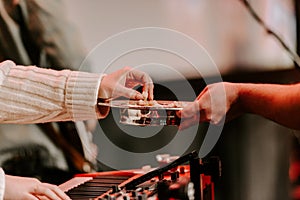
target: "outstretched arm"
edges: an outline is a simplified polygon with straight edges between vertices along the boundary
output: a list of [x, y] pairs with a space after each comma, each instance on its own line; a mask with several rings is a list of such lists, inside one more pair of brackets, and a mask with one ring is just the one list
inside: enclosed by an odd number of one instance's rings
[[[230, 83], [224, 82], [222, 83], [217, 83], [207, 86], [199, 95], [192, 105], [188, 106], [179, 113], [183, 119], [183, 123], [181, 124], [181, 128], [185, 128], [192, 124], [200, 122], [211, 122], [217, 124], [226, 117], [226, 122], [244, 113], [250, 113], [262, 116], [290, 128], [296, 129], [300, 129], [300, 83], [287, 85], [273, 84], [258, 84]], [[224, 99], [224, 101], [218, 101], [218, 99]], [[194, 116], [200, 114], [198, 118]]]
[[33, 66], [24, 67], [15, 65], [11, 60], [0, 63], [0, 123], [40, 123], [54, 121], [78, 121], [101, 118], [105, 117], [108, 112], [108, 108], [97, 109], [97, 99], [102, 97], [109, 98], [119, 96], [123, 96], [138, 99], [144, 99], [142, 94], [133, 89], [134, 86], [143, 85], [143, 90], [147, 95], [149, 99], [153, 99], [153, 83], [150, 77], [143, 72], [126, 67], [122, 69], [107, 75], [101, 75], [93, 73], [65, 70], [59, 71], [48, 69], [40, 68]]

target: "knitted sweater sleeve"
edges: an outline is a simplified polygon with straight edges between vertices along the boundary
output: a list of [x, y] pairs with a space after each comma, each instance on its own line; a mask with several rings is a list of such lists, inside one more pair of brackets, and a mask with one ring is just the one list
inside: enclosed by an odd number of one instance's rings
[[58, 71], [30, 66], [26, 67], [17, 65], [11, 61], [5, 61], [0, 64], [0, 123], [38, 123], [54, 121], [77, 121], [101, 118], [105, 117], [108, 112], [106, 111], [99, 112], [96, 106], [99, 88], [102, 76], [98, 74], [66, 70]]
[[4, 198], [5, 184], [5, 176], [4, 172], [2, 168], [0, 168], [0, 200], [3, 200]]

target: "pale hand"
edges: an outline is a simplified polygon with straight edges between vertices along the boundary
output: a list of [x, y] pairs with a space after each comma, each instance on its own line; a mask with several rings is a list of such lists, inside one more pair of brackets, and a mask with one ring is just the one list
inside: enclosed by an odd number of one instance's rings
[[[101, 84], [99, 90], [99, 98], [115, 98], [121, 96], [133, 99], [146, 99], [153, 100], [153, 89], [154, 87], [153, 82], [149, 75], [141, 71], [129, 67], [125, 67], [108, 75], [107, 75], [102, 79]], [[132, 88], [140, 85], [143, 87], [142, 94]]]
[[60, 190], [58, 186], [50, 184], [44, 183], [42, 183], [38, 180], [34, 178], [28, 178], [15, 176], [5, 175], [5, 187], [4, 200], [72, 200], [61, 190]]

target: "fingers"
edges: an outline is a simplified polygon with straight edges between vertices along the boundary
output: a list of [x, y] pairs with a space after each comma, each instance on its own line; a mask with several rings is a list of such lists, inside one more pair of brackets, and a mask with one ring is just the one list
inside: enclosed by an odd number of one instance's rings
[[199, 107], [199, 103], [198, 101], [194, 101], [194, 102], [190, 104], [185, 107], [180, 111], [178, 112], [178, 116], [182, 118], [189, 118], [193, 117], [193, 116], [198, 114], [200, 109]]
[[[129, 67], [126, 67], [107, 75], [102, 78], [100, 86], [98, 90], [98, 98], [117, 98], [121, 96], [137, 99], [145, 99], [153, 100], [153, 89], [154, 87], [153, 82], [149, 75], [141, 71], [133, 69]], [[143, 86], [143, 95], [137, 91], [133, 92], [133, 88], [140, 85]]]
[[66, 200], [71, 200], [58, 186], [45, 183], [41, 183], [41, 184], [36, 185], [32, 194], [35, 195], [45, 197], [44, 199], [49, 198], [47, 199], [57, 200], [61, 200], [59, 199]]
[[199, 123], [199, 119], [197, 117], [194, 117], [190, 118], [184, 118], [186, 119], [182, 118], [181, 121], [181, 122], [178, 128], [180, 129], [178, 130], [183, 130], [188, 128]]
[[129, 68], [126, 69], [130, 69], [129, 74], [128, 72], [129, 79], [130, 81], [134, 81], [136, 85], [137, 84], [141, 84], [143, 87], [143, 94], [142, 92], [143, 98], [147, 100], [147, 99], [152, 100], [154, 99], [153, 93], [154, 85], [152, 80], [150, 76], [144, 72], [137, 70]]
[[194, 102], [185, 107], [181, 111], [177, 112], [178, 117], [182, 118], [181, 119], [181, 122], [179, 126], [179, 129], [182, 130], [192, 126], [199, 123], [200, 119], [199, 113], [200, 115], [198, 101], [194, 101]]
[[143, 95], [139, 92], [135, 90], [124, 86], [120, 84], [117, 84], [117, 85], [114, 90], [112, 95], [115, 96], [121, 96], [131, 99], [144, 99]]
[[127, 71], [129, 68], [129, 74], [131, 77], [133, 79], [139, 82], [144, 84], [147, 83], [151, 83], [149, 84], [153, 83], [153, 82], [149, 75], [144, 72], [134, 69], [127, 67]]
[[31, 194], [24, 194], [26, 195], [21, 198], [24, 200], [39, 200], [42, 199]]
[[144, 84], [143, 91], [143, 93], [142, 94], [145, 100], [150, 99], [148, 100], [153, 100], [154, 98], [153, 92], [154, 86], [152, 82], [150, 83], [148, 83]]
[[41, 196], [37, 195], [38, 200], [52, 200], [50, 199], [49, 198], [45, 196]]

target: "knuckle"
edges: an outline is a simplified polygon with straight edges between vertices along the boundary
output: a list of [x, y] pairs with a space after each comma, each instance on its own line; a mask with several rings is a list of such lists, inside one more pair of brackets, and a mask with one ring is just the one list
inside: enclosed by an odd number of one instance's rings
[[122, 69], [125, 71], [131, 71], [132, 69], [133, 68], [129, 66], [126, 66]]

